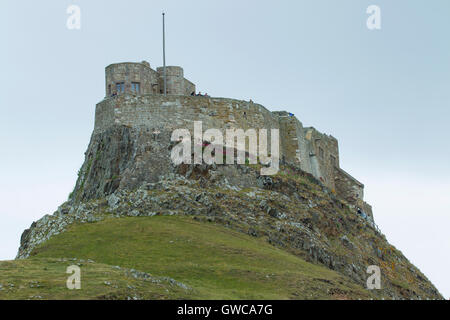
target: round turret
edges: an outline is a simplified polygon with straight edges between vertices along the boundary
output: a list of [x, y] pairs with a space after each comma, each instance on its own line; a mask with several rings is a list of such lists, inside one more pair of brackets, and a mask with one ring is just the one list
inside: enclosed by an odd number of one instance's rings
[[[185, 95], [185, 87], [184, 72], [182, 68], [177, 66], [166, 66], [167, 86], [167, 94], [174, 95]], [[160, 82], [159, 82], [161, 93], [163, 93], [164, 83], [164, 67], [160, 67], [156, 69], [160, 78]]]

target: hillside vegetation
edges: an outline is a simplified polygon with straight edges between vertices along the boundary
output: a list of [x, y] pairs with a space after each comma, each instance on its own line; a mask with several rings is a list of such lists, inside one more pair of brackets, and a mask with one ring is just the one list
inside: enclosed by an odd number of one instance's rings
[[[260, 239], [249, 236], [216, 224], [197, 221], [191, 217], [169, 216], [110, 218], [95, 223], [74, 224], [65, 232], [52, 238], [34, 250], [30, 258], [23, 260], [0, 262], [0, 282], [3, 288], [0, 292], [0, 299], [134, 299], [177, 299], [181, 298], [196, 299], [342, 299], [371, 298], [370, 292], [336, 272], [319, 265], [307, 262]], [[70, 290], [66, 288], [66, 267], [72, 264], [80, 265], [82, 290]], [[158, 283], [135, 278], [126, 271], [134, 269], [150, 274], [153, 280], [168, 277], [184, 284], [184, 288], [165, 280]]]
[[[373, 222], [359, 215], [355, 209], [307, 173], [286, 164], [276, 176], [259, 176], [259, 167], [239, 165], [233, 166], [193, 166], [183, 165], [173, 168], [174, 172], [153, 183], [144, 183], [137, 188], [130, 189], [116, 185], [114, 192], [106, 196], [81, 200], [80, 194], [96, 190], [96, 186], [76, 183], [84, 188], [74, 190], [74, 196], [53, 214], [44, 216], [23, 233], [17, 259], [54, 259], [67, 258], [90, 259], [97, 263], [124, 268], [132, 268], [156, 277], [170, 277], [193, 289], [187, 293], [191, 299], [356, 299], [443, 299], [435, 287], [400, 251], [392, 246]], [[366, 290], [367, 268], [374, 265], [381, 268], [381, 290]], [[79, 177], [95, 173], [91, 166], [87, 166]], [[175, 299], [180, 296], [178, 292], [166, 294]], [[119, 175], [109, 182], [121, 181]]]

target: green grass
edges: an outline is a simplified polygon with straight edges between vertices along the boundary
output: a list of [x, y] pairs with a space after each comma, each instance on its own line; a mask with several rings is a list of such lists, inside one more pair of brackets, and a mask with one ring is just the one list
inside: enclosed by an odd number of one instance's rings
[[[17, 300], [39, 300], [46, 299], [50, 300], [109, 299], [126, 299], [136, 297], [143, 299], [189, 299], [190, 295], [189, 291], [181, 288], [166, 281], [159, 283], [148, 281], [139, 280], [125, 274], [125, 270], [118, 270], [110, 266], [93, 262], [91, 263], [51, 258], [49, 259], [31, 259], [0, 262], [0, 299]], [[67, 267], [74, 264], [80, 265], [81, 273], [81, 290], [67, 290], [66, 282], [70, 274], [66, 274]]]
[[[34, 267], [35, 264], [45, 265], [45, 259], [66, 258], [91, 259], [101, 264], [103, 268], [118, 266], [146, 272], [156, 276], [168, 276], [193, 288], [189, 293], [183, 292], [161, 295], [161, 298], [173, 298], [186, 297], [187, 293], [189, 299], [337, 299], [371, 298], [370, 292], [337, 273], [324, 267], [307, 262], [296, 256], [268, 244], [265, 239], [252, 237], [216, 224], [196, 221], [190, 217], [170, 216], [158, 216], [154, 217], [124, 218], [113, 218], [90, 224], [76, 224], [71, 226], [68, 231], [52, 238], [34, 251], [31, 260], [18, 261]], [[101, 280], [94, 277], [85, 279], [86, 287]], [[85, 297], [98, 298], [101, 293], [93, 289], [92, 294], [85, 292]], [[48, 298], [58, 298], [59, 294], [48, 291]], [[26, 268], [16, 273], [18, 278], [23, 277], [22, 273], [27, 273]], [[58, 270], [58, 276], [65, 278], [64, 270]], [[0, 275], [0, 283], [5, 282], [3, 271]], [[5, 298], [4, 292], [0, 290], [0, 298]]]

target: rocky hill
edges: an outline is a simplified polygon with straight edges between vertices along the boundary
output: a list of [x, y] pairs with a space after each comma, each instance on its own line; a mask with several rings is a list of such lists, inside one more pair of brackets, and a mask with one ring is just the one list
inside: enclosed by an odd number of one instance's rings
[[[260, 165], [173, 165], [170, 160], [170, 131], [155, 133], [145, 129], [116, 126], [92, 136], [75, 188], [69, 199], [52, 215], [46, 215], [23, 233], [17, 259], [9, 264], [33, 269], [35, 265], [60, 264], [66, 259], [80, 259], [91, 268], [109, 268], [108, 274], [118, 288], [102, 284], [102, 277], [87, 298], [195, 298], [350, 299], [443, 299], [441, 295], [425, 276], [397, 249], [390, 245], [384, 236], [371, 221], [361, 216], [343, 200], [311, 175], [286, 162], [281, 162], [281, 170], [275, 176], [260, 176]], [[147, 283], [127, 284], [122, 273], [113, 271], [133, 269], [163, 281], [157, 285], [173, 287], [173, 292], [150, 295], [144, 294]], [[367, 268], [371, 264], [382, 268], [381, 290], [366, 290]], [[36, 295], [50, 299], [60, 296], [50, 294], [48, 289]], [[9, 292], [23, 298], [19, 290], [8, 288]], [[13, 281], [2, 273], [0, 283]], [[1, 290], [0, 298], [4, 298], [7, 291]]]

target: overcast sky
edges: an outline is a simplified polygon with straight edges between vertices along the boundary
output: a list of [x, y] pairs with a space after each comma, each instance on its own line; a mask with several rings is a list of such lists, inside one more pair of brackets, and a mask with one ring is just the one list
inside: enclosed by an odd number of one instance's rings
[[[337, 138], [340, 144], [341, 167], [365, 184], [366, 200], [373, 205], [375, 220], [390, 242], [403, 252], [410, 261], [420, 268], [446, 297], [450, 298], [450, 195], [450, 135], [449, 131], [450, 109], [450, 1], [446, 0], [339, 0], [277, 1], [247, 0], [162, 1], [62, 0], [43, 1], [1, 0], [0, 5], [0, 33], [1, 37], [0, 64], [0, 139], [2, 150], [0, 158], [0, 259], [14, 259], [22, 231], [45, 214], [52, 214], [73, 189], [93, 129], [95, 104], [104, 98], [104, 67], [111, 63], [148, 60], [154, 69], [162, 64], [161, 11], [167, 12], [167, 64], [184, 66], [186, 77], [197, 84], [197, 89], [212, 96], [251, 99], [273, 111], [286, 110], [294, 113], [305, 126], [312, 126]], [[378, 5], [381, 9], [381, 30], [369, 30], [366, 25], [368, 5]], [[81, 8], [81, 30], [69, 30], [66, 26], [68, 7], [74, 4]]]

